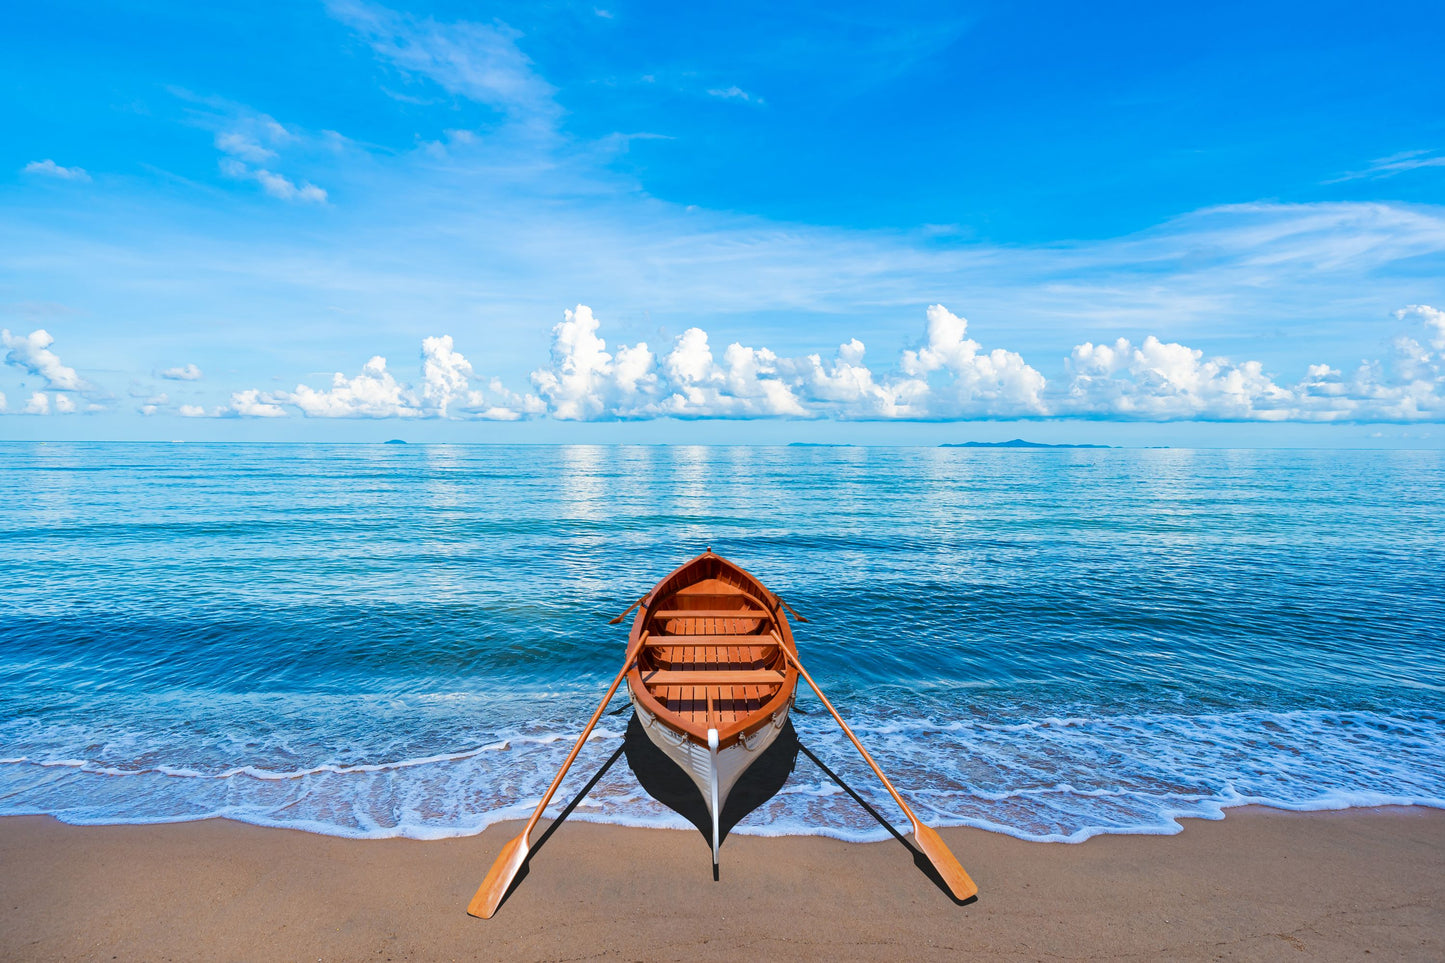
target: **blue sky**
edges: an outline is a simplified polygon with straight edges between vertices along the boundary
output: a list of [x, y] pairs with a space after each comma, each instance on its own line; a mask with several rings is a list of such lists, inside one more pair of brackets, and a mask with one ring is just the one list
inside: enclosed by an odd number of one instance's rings
[[0, 144], [0, 438], [550, 441], [845, 441], [918, 444], [1013, 437], [1147, 444], [1441, 445], [1445, 428], [1445, 88], [1432, 65], [1445, 18], [1434, 4], [1211, 4], [1207, 12], [1154, 4], [659, 5], [586, 3], [384, 5], [341, 0], [213, 8], [167, 3], [32, 5], [10, 11], [0, 45], [6, 137]]

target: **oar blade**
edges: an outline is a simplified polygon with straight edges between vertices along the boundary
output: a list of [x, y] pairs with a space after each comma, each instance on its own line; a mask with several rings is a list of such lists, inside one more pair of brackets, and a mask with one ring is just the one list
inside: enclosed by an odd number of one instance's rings
[[525, 832], [509, 842], [498, 855], [481, 885], [468, 906], [467, 911], [472, 916], [487, 919], [492, 917], [510, 888], [517, 874], [526, 860], [529, 850]]
[[976, 895], [979, 888], [963, 868], [936, 831], [920, 822], [914, 824], [914, 837], [919, 850], [927, 857], [957, 900], [966, 900]]

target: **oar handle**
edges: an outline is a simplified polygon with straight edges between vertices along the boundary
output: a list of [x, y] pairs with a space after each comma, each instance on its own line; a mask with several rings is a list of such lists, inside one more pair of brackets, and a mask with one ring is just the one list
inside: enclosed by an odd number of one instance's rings
[[608, 621], [608, 624], [618, 624], [639, 605], [643, 602], [645, 596], [632, 604], [622, 613], [618, 616]]
[[807, 623], [810, 621], [798, 613], [780, 596], [774, 593], [774, 596], [777, 600], [794, 618], [803, 623]]
[[583, 745], [610, 702], [618, 687], [636, 660], [636, 652], [629, 652], [627, 660], [608, 690], [606, 695], [586, 726], [522, 832], [521, 839], [525, 842], [571, 766]]
[[788, 661], [793, 665], [806, 681], [862, 756], [882, 782], [896, 802], [912, 823], [916, 832], [920, 822], [909, 806], [852, 731], [803, 666], [794, 652], [779, 639], [780, 647]]

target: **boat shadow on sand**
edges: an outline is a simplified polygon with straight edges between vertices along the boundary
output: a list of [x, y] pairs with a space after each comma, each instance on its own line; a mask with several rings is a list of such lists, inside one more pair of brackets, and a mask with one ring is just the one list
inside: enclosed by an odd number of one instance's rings
[[[946, 883], [924, 855], [850, 785], [798, 740], [792, 721], [788, 720], [778, 737], [744, 773], [734, 787], [719, 817], [720, 843], [741, 820], [779, 793], [796, 767], [800, 753], [840, 787], [910, 852], [918, 869], [958, 906], [974, 902], [976, 897], [961, 901], [953, 897]], [[690, 778], [647, 737], [635, 713], [631, 714], [622, 745], [566, 806], [531, 848], [532, 855], [539, 850], [620, 757], [624, 756], [642, 788], [653, 798], [681, 815], [697, 828], [709, 848], [711, 844], [711, 817], [702, 795]], [[516, 882], [527, 872], [524, 867]]]

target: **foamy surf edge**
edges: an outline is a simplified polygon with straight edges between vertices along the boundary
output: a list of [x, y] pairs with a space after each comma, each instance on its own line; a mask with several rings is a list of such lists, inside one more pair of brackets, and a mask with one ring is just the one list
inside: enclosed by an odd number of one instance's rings
[[[1182, 819], [1224, 820], [1230, 809], [1257, 807], [1303, 814], [1363, 809], [1420, 807], [1445, 810], [1445, 799], [1350, 793], [1326, 795], [1306, 803], [1245, 796], [1201, 801], [1153, 823], [1085, 827], [1068, 834], [1037, 834], [989, 819], [971, 818], [924, 819], [932, 828], [972, 828], [1029, 842], [1075, 844], [1103, 835], [1135, 835], [1168, 836], [1183, 832]], [[317, 820], [269, 818], [266, 814], [228, 808], [184, 815], [115, 817], [31, 808], [0, 807], [0, 816], [45, 816], [71, 826], [169, 825], [220, 819], [266, 828], [295, 830], [324, 836], [360, 840], [403, 839], [430, 841], [477, 836], [498, 823], [526, 820], [532, 813], [532, 804], [519, 804], [479, 814], [474, 822], [458, 826], [413, 824], [357, 829]], [[859, 844], [887, 841], [893, 834], [882, 827], [867, 831], [787, 819], [763, 824], [738, 823], [728, 833], [763, 838], [818, 837]], [[696, 830], [695, 826], [679, 814], [635, 816], [580, 811], [569, 813], [567, 821], [641, 829]], [[908, 835], [912, 829], [904, 817], [892, 825], [900, 835]], [[544, 818], [552, 821], [559, 815], [557, 806], [549, 806]]]
[[[860, 718], [858, 728], [922, 819], [932, 826], [967, 826], [1031, 841], [1076, 843], [1104, 834], [1167, 835], [1180, 832], [1182, 819], [1220, 819], [1228, 808], [1251, 805], [1301, 812], [1392, 806], [1445, 807], [1445, 716], [1434, 712], [1292, 711], [1191, 714], [1060, 715], [1042, 720], [934, 721]], [[474, 835], [501, 821], [525, 818], [560, 764], [572, 739], [533, 727], [532, 731], [494, 730], [477, 744], [396, 758], [315, 756], [302, 765], [266, 765], [285, 757], [278, 751], [237, 758], [188, 740], [160, 747], [142, 738], [118, 739], [85, 758], [89, 745], [36, 730], [0, 760], [0, 814], [42, 814], [80, 825], [156, 824], [218, 818], [347, 838], [441, 839]], [[890, 835], [846, 790], [799, 755], [783, 786], [731, 831], [756, 836], [822, 836], [857, 842], [884, 840]], [[614, 766], [576, 806], [569, 819], [626, 826], [684, 828], [688, 821], [645, 794], [626, 765]], [[900, 833], [908, 824], [839, 733], [819, 720], [799, 719], [798, 738]], [[589, 740], [548, 814], [555, 815], [624, 742], [624, 732], [599, 728]]]

